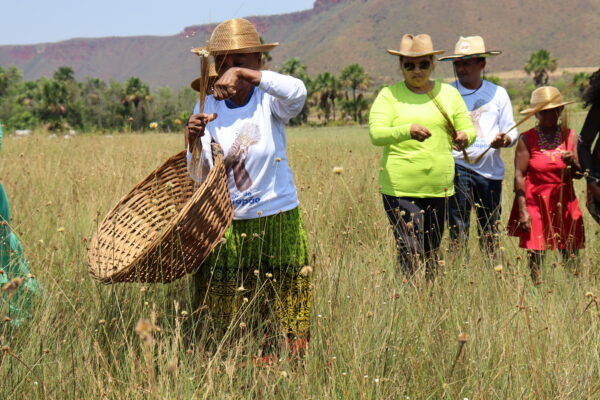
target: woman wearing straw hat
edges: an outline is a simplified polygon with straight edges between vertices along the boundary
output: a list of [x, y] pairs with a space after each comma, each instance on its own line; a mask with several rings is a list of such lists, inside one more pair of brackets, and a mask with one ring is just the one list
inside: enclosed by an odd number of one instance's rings
[[379, 180], [385, 210], [392, 225], [397, 244], [400, 267], [407, 277], [411, 277], [423, 261], [429, 277], [435, 268], [435, 256], [443, 233], [447, 198], [454, 194], [454, 162], [451, 151], [453, 147], [463, 149], [475, 140], [475, 130], [465, 104], [457, 90], [449, 85], [429, 80], [434, 67], [433, 56], [444, 51], [434, 50], [430, 36], [425, 34], [415, 36], [408, 34], [402, 37], [399, 51], [387, 50], [391, 55], [398, 56], [404, 80], [381, 90], [370, 111], [369, 121], [371, 142], [375, 145], [384, 147]]
[[560, 118], [565, 105], [572, 103], [563, 101], [560, 92], [555, 87], [540, 87], [532, 92], [530, 104], [531, 108], [522, 111], [523, 115], [538, 109], [535, 115], [538, 121], [535, 127], [523, 133], [518, 143], [515, 158], [515, 197], [508, 227], [510, 234], [520, 238], [520, 247], [528, 250], [529, 264], [532, 279], [537, 285], [540, 281], [540, 269], [544, 252], [549, 249], [559, 249], [566, 263], [575, 257], [579, 249], [584, 247], [584, 234], [582, 214], [573, 187], [573, 179], [580, 177], [580, 168], [576, 151], [577, 135], [567, 126], [565, 117]]
[[[600, 135], [600, 69], [591, 75], [589, 80], [590, 85], [584, 93], [583, 98], [585, 102], [585, 107], [591, 106], [583, 125], [578, 146], [578, 154], [582, 169], [587, 180], [587, 206], [590, 213], [596, 222], [600, 223], [600, 140], [596, 140]], [[592, 143], [597, 142], [592, 152]]]
[[480, 247], [493, 257], [498, 255], [499, 246], [497, 221], [500, 221], [501, 207], [502, 182], [505, 172], [505, 167], [500, 155], [501, 148], [513, 146], [517, 143], [518, 133], [516, 129], [509, 130], [514, 126], [513, 110], [510, 99], [505, 89], [482, 78], [482, 73], [486, 66], [487, 58], [501, 54], [501, 51], [486, 49], [482, 36], [461, 36], [455, 46], [455, 54], [443, 57], [438, 61], [452, 61], [457, 80], [451, 84], [461, 93], [469, 111], [477, 132], [477, 139], [465, 152], [453, 151], [453, 156], [456, 164], [454, 181], [456, 194], [449, 202], [448, 216], [450, 237], [454, 242], [468, 251], [471, 210], [475, 211], [478, 223], [477, 227], [480, 239]]
[[211, 140], [222, 147], [229, 170], [229, 188], [234, 208], [234, 220], [222, 243], [202, 266], [195, 278], [201, 301], [207, 307], [217, 335], [221, 336], [229, 330], [235, 336], [244, 329], [264, 334], [270, 341], [279, 335], [292, 340], [296, 350], [305, 346], [309, 333], [311, 294], [311, 269], [308, 265], [307, 239], [298, 207], [298, 199], [292, 172], [288, 164], [284, 124], [302, 110], [307, 91], [301, 80], [269, 71], [262, 71], [262, 52], [273, 49], [278, 43], [262, 44], [255, 28], [248, 20], [232, 19], [219, 24], [214, 30], [205, 49], [214, 59], [218, 77], [212, 87], [212, 95], [206, 96], [205, 111], [200, 114], [198, 104], [186, 127], [186, 145], [194, 143], [201, 135], [203, 166], [212, 167]]

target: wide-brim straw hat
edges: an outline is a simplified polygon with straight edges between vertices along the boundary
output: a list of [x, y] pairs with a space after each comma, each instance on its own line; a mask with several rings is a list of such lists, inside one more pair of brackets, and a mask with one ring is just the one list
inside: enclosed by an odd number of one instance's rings
[[268, 52], [280, 44], [276, 42], [272, 43], [262, 44], [260, 40], [260, 36], [255, 27], [250, 21], [240, 18], [236, 18], [223, 22], [215, 27], [208, 42], [207, 46], [194, 49], [191, 51], [196, 52], [203, 50], [207, 50], [211, 56], [240, 53], [247, 53]]
[[387, 49], [388, 53], [395, 56], [418, 57], [429, 55], [441, 54], [445, 52], [444, 50], [434, 50], [431, 37], [427, 34], [420, 34], [415, 36], [411, 34], [406, 34], [401, 38], [399, 50], [395, 50]]
[[532, 92], [530, 102], [530, 107], [520, 112], [522, 114], [528, 114], [535, 110], [537, 112], [555, 108], [574, 103], [574, 101], [563, 101], [563, 97], [557, 88], [549, 86], [545, 86], [536, 89]]
[[479, 57], [485, 57], [500, 55], [502, 52], [498, 50], [494, 50], [486, 51], [484, 41], [481, 36], [476, 36], [462, 37], [461, 35], [455, 46], [455, 54], [439, 58], [439, 61], [446, 61], [460, 59], [465, 59]]
[[[209, 87], [213, 85], [210, 84], [218, 77], [218, 75], [216, 71], [215, 66], [212, 62], [209, 66]], [[199, 77], [195, 79], [190, 83], [190, 87], [194, 90], [198, 92], [200, 91], [200, 87], [201, 77]]]

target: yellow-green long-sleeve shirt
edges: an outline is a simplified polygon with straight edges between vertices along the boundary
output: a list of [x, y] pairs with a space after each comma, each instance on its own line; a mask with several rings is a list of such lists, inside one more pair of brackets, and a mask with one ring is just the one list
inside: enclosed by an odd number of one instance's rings
[[[448, 131], [446, 121], [438, 109], [427, 94], [417, 94], [409, 90], [403, 81], [382, 89], [371, 107], [369, 118], [370, 137], [373, 144], [377, 146], [383, 146], [383, 154], [379, 179], [382, 194], [400, 197], [414, 197], [421, 198], [450, 196], [454, 194], [454, 162], [452, 154], [452, 139]], [[450, 85], [436, 82], [433, 91], [436, 99], [452, 120], [456, 131], [466, 132], [470, 145], [476, 140], [476, 132], [466, 106], [459, 92]], [[418, 124], [427, 128], [431, 133], [431, 137], [422, 142], [412, 139], [410, 133], [411, 124]]]

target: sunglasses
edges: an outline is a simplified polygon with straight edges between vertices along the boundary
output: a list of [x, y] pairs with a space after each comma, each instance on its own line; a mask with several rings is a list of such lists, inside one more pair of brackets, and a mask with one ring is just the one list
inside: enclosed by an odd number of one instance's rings
[[429, 61], [422, 61], [417, 64], [413, 62], [404, 62], [402, 65], [403, 69], [407, 71], [411, 71], [415, 70], [417, 66], [421, 70], [429, 70], [431, 67], [431, 62]]

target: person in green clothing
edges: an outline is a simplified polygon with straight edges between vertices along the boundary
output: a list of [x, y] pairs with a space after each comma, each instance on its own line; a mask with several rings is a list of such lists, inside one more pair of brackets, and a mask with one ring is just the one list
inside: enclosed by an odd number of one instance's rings
[[18, 325], [26, 318], [30, 316], [31, 308], [31, 295], [39, 291], [39, 287], [37, 281], [28, 269], [28, 264], [23, 255], [22, 247], [17, 237], [12, 231], [10, 227], [10, 213], [8, 200], [2, 184], [0, 184], [0, 286], [2, 295], [0, 305], [0, 314], [1, 318], [8, 317], [14, 325]]
[[454, 162], [451, 149], [462, 150], [475, 141], [476, 132], [466, 106], [459, 92], [452, 86], [431, 80], [430, 76], [434, 68], [433, 54], [443, 54], [444, 50], [434, 50], [431, 38], [428, 34], [413, 35], [405, 34], [400, 43], [400, 50], [387, 50], [391, 55], [398, 56], [404, 80], [382, 89], [373, 104], [369, 116], [370, 139], [374, 145], [383, 147], [379, 180], [385, 210], [392, 226], [398, 249], [399, 266], [407, 277], [411, 277], [423, 266], [428, 277], [432, 277], [437, 264], [436, 255], [443, 234], [447, 199], [454, 194]]

